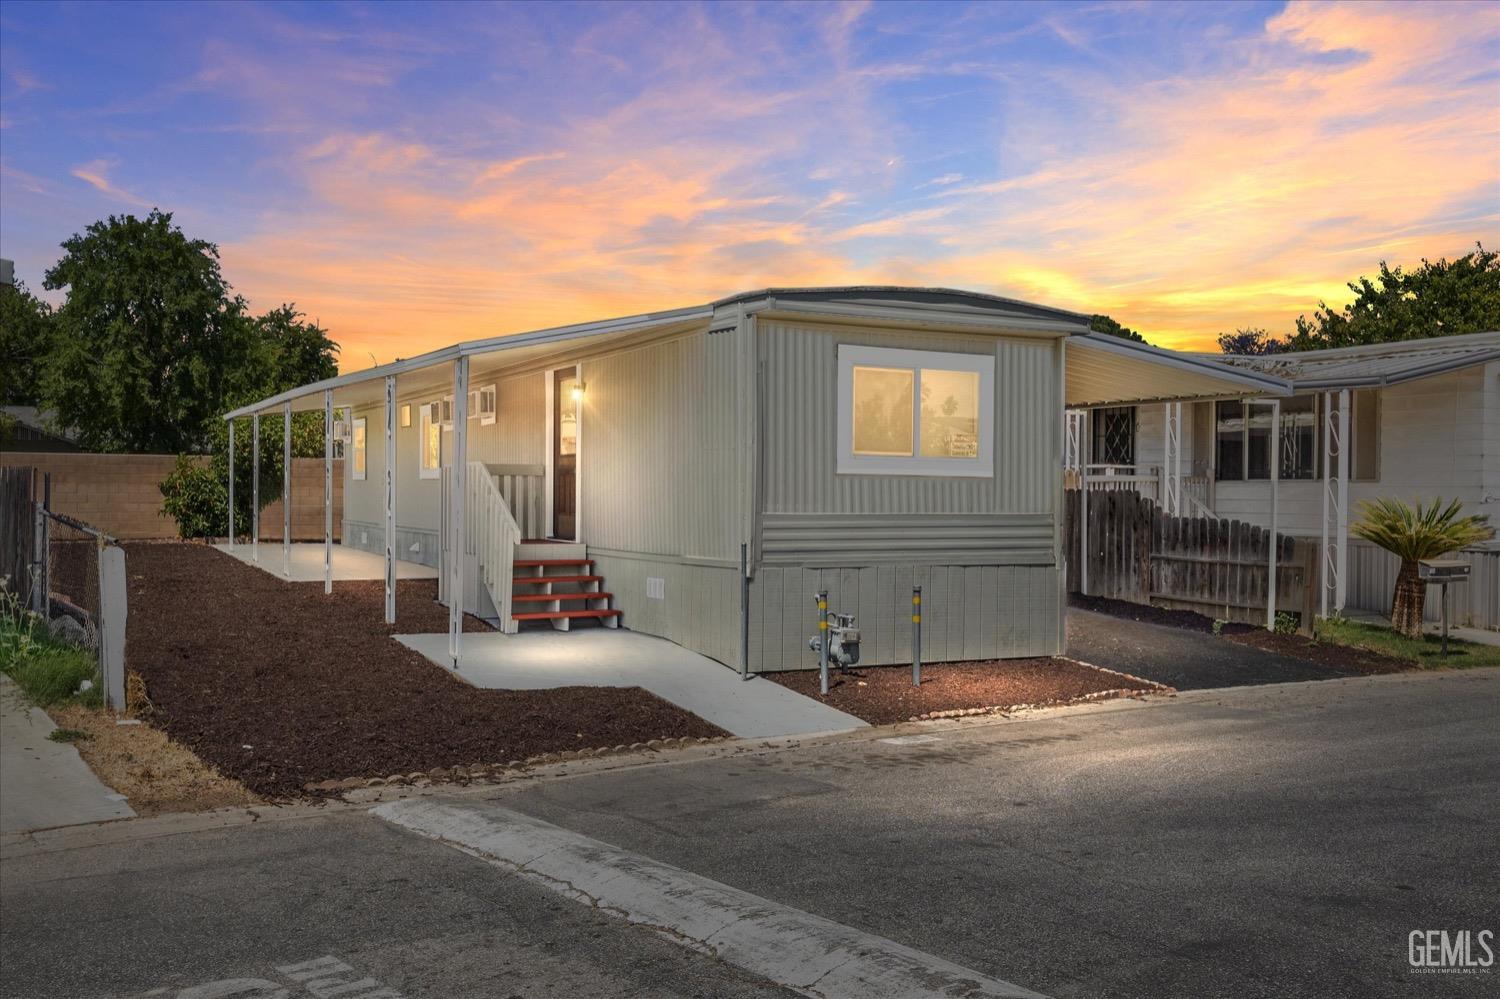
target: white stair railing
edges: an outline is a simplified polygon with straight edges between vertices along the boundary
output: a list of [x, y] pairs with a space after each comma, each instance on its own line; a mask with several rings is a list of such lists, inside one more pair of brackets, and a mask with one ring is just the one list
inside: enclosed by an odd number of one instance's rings
[[469, 547], [476, 556], [479, 579], [496, 607], [502, 632], [514, 633], [519, 629], [512, 615], [513, 568], [516, 547], [522, 539], [522, 532], [495, 478], [481, 462], [469, 462], [467, 475], [466, 528]]

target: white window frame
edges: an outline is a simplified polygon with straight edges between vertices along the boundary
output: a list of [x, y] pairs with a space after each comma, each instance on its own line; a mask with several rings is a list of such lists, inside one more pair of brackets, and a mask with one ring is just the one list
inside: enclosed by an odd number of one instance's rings
[[493, 425], [496, 421], [497, 386], [492, 384], [472, 388], [469, 393], [468, 419], [478, 419], [481, 425]]
[[454, 397], [451, 393], [443, 397], [439, 404], [440, 408], [441, 418], [440, 423], [442, 431], [447, 432], [452, 432], [453, 428]]
[[[349, 450], [349, 465], [353, 481], [365, 481], [368, 476], [368, 426], [366, 417], [355, 417], [350, 422], [351, 430]], [[361, 463], [365, 467], [360, 470]]]
[[[441, 401], [420, 405], [418, 450], [418, 461], [419, 479], [438, 479], [441, 475]], [[439, 451], [437, 467], [430, 468], [425, 464], [427, 432], [432, 425], [439, 426]]]
[[[837, 349], [837, 474], [864, 474], [938, 477], [992, 478], [994, 473], [994, 389], [995, 359], [992, 354], [972, 354], [840, 344]], [[853, 452], [853, 370], [857, 365], [911, 370], [913, 374], [913, 449], [920, 450], [920, 369], [973, 372], [979, 376], [978, 453], [974, 459], [913, 456], [860, 455]]]
[[410, 403], [405, 403], [400, 406], [399, 413], [399, 426], [402, 428], [410, 428], [412, 424], [412, 407]]

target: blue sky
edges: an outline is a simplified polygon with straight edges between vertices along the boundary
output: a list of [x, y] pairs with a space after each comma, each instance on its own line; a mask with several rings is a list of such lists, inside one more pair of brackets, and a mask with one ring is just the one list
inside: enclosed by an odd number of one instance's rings
[[260, 309], [291, 300], [332, 329], [350, 369], [467, 337], [698, 302], [757, 285], [872, 282], [966, 286], [1114, 316], [1163, 344], [1203, 346], [1221, 331], [1253, 323], [1279, 330], [1382, 258], [1409, 264], [1500, 240], [1500, 8], [1491, 4], [1041, 4], [765, 5], [37, 4], [8, 1], [0, 11], [0, 250], [35, 289], [63, 239], [107, 214], [168, 209], [190, 234], [220, 244], [227, 278]]

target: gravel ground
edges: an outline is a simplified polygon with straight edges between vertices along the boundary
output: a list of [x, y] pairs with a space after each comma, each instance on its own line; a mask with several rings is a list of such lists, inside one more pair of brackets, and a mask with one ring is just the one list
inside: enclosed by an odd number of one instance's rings
[[857, 668], [847, 675], [831, 672], [829, 694], [820, 694], [820, 673], [815, 670], [765, 674], [773, 681], [876, 725], [902, 722], [932, 712], [1064, 703], [1092, 694], [1123, 689], [1142, 692], [1157, 689], [1153, 684], [1096, 668], [1067, 658], [1036, 658], [929, 664], [922, 665], [922, 686], [912, 686], [910, 665]]
[[[390, 638], [391, 634], [446, 631], [447, 610], [434, 602], [436, 583], [431, 580], [398, 581], [396, 625], [384, 624], [381, 582], [337, 582], [331, 595], [322, 594], [322, 583], [288, 583], [204, 545], [185, 543], [127, 544], [130, 602], [127, 653], [129, 667], [141, 673], [154, 711], [152, 722], [254, 792], [271, 798], [302, 795], [308, 782], [504, 762], [544, 753], [683, 737], [711, 737], [725, 734], [715, 726], [639, 688], [568, 687], [541, 691], [478, 690]], [[483, 622], [469, 618], [465, 630], [485, 630]]]

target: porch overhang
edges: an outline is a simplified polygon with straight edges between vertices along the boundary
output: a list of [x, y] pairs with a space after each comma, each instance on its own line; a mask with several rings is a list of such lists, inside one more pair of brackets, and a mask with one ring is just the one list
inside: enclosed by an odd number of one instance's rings
[[1066, 378], [1066, 407], [1077, 408], [1249, 397], [1280, 397], [1292, 395], [1292, 383], [1275, 376], [1192, 355], [1183, 354], [1100, 333], [1076, 335], [1067, 339]]

